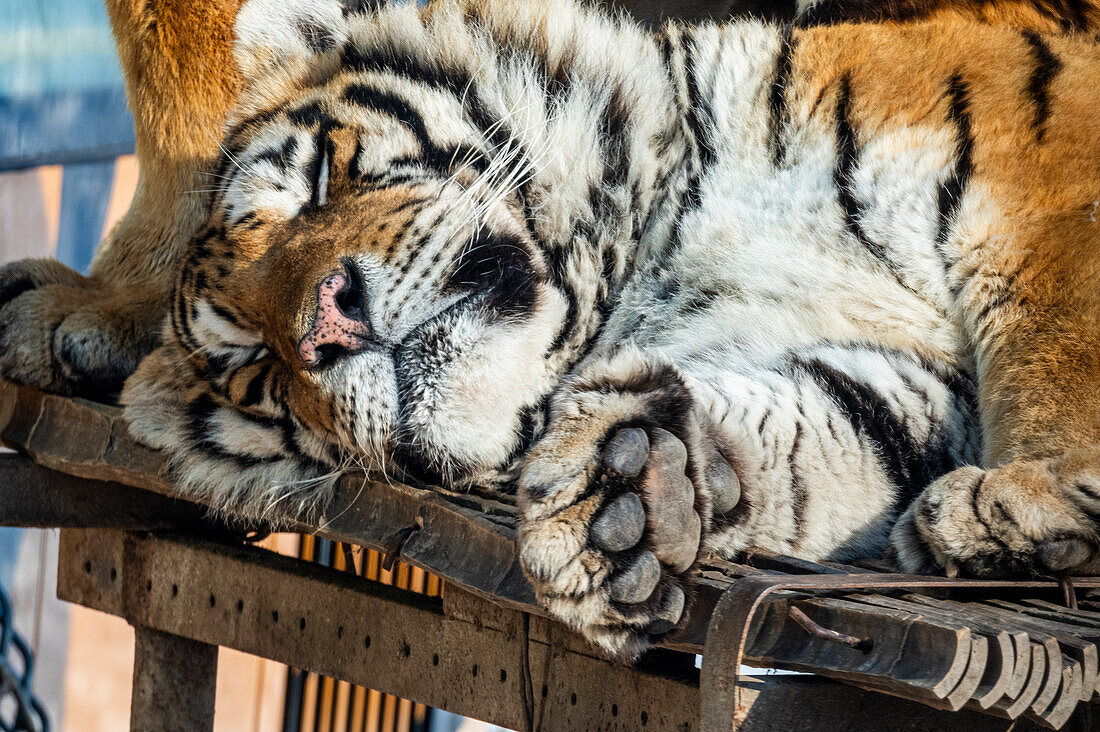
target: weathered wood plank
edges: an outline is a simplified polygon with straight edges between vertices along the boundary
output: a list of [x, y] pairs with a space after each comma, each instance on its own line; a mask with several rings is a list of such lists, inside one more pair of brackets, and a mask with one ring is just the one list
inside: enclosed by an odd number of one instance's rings
[[[1080, 651], [1079, 642], [1066, 638], [1067, 644], [1061, 643], [1055, 632], [1010, 613], [978, 603], [965, 604], [931, 598], [921, 598], [921, 601], [941, 607], [951, 608], [1002, 627], [1018, 628], [1027, 632], [1032, 641], [1041, 644], [1046, 654], [1046, 673], [1042, 687], [1025, 713], [1051, 724], [1066, 714], [1068, 702], [1063, 699], [1066, 694], [1073, 693], [1073, 705], [1068, 708], [1070, 714], [1077, 702], [1082, 700], [1083, 691], [1082, 674], [1079, 661], [1069, 655]], [[1067, 670], [1067, 665], [1077, 666], [1077, 670]]]
[[[948, 699], [951, 693], [965, 677], [974, 647], [974, 638], [967, 628], [950, 627], [907, 613], [884, 611], [841, 599], [824, 598], [800, 602], [796, 605], [821, 626], [860, 638], [873, 637], [873, 647], [866, 651], [811, 636], [787, 618], [788, 601], [775, 602], [768, 606], [749, 651], [751, 657], [781, 668], [810, 671], [841, 680], [854, 681], [914, 699], [933, 701], [948, 700], [952, 709], [958, 710], [969, 697]], [[975, 663], [984, 666], [984, 642], [982, 638]]]
[[[1020, 673], [1017, 673], [1015, 651], [1018, 645], [1013, 642], [1012, 634], [1005, 630], [971, 620], [965, 613], [924, 605], [905, 599], [894, 598], [881, 595], [870, 595], [859, 598], [865, 602], [906, 612], [962, 627], [968, 627], [972, 632], [986, 637], [989, 643], [988, 660], [984, 672], [971, 697], [982, 710], [987, 709], [1006, 695], [1010, 685], [1018, 691], [1023, 688], [1027, 666], [1021, 663]], [[1026, 642], [1026, 634], [1019, 633]]]
[[[1026, 630], [1033, 635], [1037, 632], [1045, 632], [1054, 637], [1061, 647], [1063, 654], [1077, 662], [1081, 668], [1081, 676], [1080, 701], [1089, 701], [1093, 695], [1097, 682], [1099, 653], [1094, 641], [1100, 641], [1100, 630], [1071, 625], [1064, 623], [1030, 616], [1017, 611], [1011, 604], [1009, 608], [987, 605], [983, 611], [992, 613], [1006, 623], [1010, 623]], [[972, 603], [968, 608], [974, 608]]]

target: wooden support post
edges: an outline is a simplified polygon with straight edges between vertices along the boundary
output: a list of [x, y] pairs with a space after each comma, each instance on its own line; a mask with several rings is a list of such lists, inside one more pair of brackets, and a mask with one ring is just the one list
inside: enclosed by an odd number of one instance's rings
[[213, 728], [218, 647], [145, 627], [135, 625], [135, 656], [131, 710], [131, 732], [210, 732]]

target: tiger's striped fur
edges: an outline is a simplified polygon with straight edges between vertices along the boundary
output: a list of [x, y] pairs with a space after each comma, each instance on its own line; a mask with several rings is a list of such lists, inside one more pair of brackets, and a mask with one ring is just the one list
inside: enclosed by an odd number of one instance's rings
[[[183, 256], [164, 342], [128, 382], [123, 399], [137, 435], [171, 452], [180, 487], [231, 512], [272, 516], [323, 511], [337, 472], [355, 464], [426, 482], [518, 484], [522, 511], [521, 560], [543, 604], [611, 654], [629, 658], [682, 621], [690, 602], [694, 559], [709, 550], [728, 556], [754, 545], [811, 558], [845, 559], [891, 548], [906, 569], [979, 572], [1096, 571], [1100, 513], [1099, 295], [1100, 122], [1095, 115], [1100, 49], [1081, 29], [1095, 21], [1093, 3], [1048, 35], [1046, 3], [1002, 4], [1029, 10], [990, 16], [987, 3], [893, 3], [894, 13], [931, 19], [907, 24], [832, 24], [825, 2], [802, 4], [800, 24], [737, 23], [666, 27], [659, 35], [569, 1], [443, 0], [427, 9], [281, 0], [249, 0], [238, 17], [236, 55], [245, 83], [227, 127], [208, 220]], [[651, 460], [637, 477], [606, 472], [601, 455], [625, 426], [648, 434]], [[614, 552], [600, 545], [598, 523], [639, 495], [647, 517], [641, 540]], [[358, 296], [341, 306], [367, 323], [334, 335], [316, 330], [333, 298], [326, 281]], [[664, 528], [670, 510], [654, 497], [690, 489], [673, 536]], [[1008, 25], [971, 24], [959, 12]]]
[[1100, 28], [1100, 9], [1090, 0], [796, 0], [795, 14], [800, 24], [808, 25], [860, 22], [911, 22], [916, 20], [941, 22], [976, 21], [1045, 33], [1086, 33]]

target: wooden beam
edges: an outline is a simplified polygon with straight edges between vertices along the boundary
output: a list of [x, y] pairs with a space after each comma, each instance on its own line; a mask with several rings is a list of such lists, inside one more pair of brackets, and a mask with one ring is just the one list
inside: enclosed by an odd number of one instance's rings
[[83, 479], [37, 466], [27, 458], [14, 454], [0, 454], [0, 525], [33, 528], [113, 528], [134, 530], [181, 529], [199, 530], [218, 526], [207, 518], [207, 511], [194, 504], [117, 483]]

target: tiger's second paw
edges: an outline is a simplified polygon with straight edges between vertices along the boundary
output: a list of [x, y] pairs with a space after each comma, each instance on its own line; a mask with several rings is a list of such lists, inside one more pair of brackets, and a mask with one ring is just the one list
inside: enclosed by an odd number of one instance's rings
[[167, 300], [167, 293], [142, 292], [139, 287], [117, 291], [107, 288], [54, 260], [32, 260], [17, 261], [0, 268], [0, 375], [13, 381], [64, 394], [86, 394], [116, 391], [142, 358], [156, 346]]
[[992, 578], [1066, 573], [1093, 574], [1100, 571], [1100, 536], [1097, 531], [1100, 508], [1100, 451], [1090, 448], [1048, 460], [1016, 462], [989, 471], [974, 467], [959, 468], [931, 484], [900, 518], [891, 535], [891, 551], [904, 571], [927, 573], [945, 571], [950, 575]]

